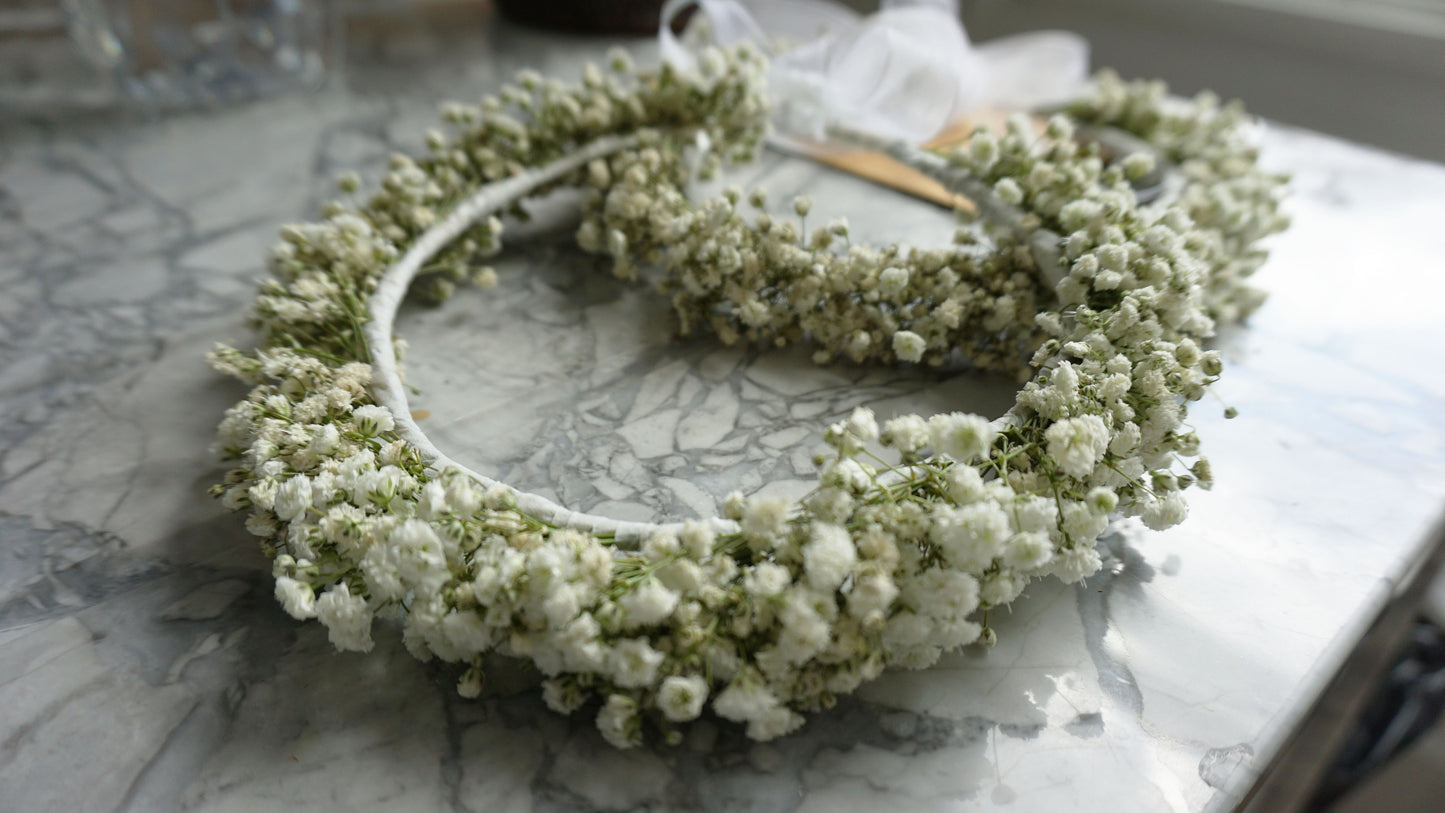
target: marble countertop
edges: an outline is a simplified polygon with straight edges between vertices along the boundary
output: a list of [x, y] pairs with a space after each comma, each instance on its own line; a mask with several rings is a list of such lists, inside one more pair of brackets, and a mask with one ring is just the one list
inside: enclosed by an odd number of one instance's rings
[[[339, 810], [940, 810], [957, 808], [1195, 810], [1233, 805], [1414, 565], [1445, 499], [1444, 265], [1436, 232], [1445, 212], [1445, 168], [1277, 127], [1261, 132], [1266, 162], [1294, 174], [1293, 225], [1258, 278], [1273, 297], [1249, 324], [1218, 337], [1228, 365], [1216, 393], [1241, 413], [1226, 423], [1222, 403], [1203, 401], [1191, 414], [1219, 480], [1214, 491], [1191, 493], [1191, 519], [1164, 534], [1121, 522], [1106, 540], [1106, 570], [1081, 586], [1036, 583], [998, 625], [997, 647], [955, 655], [929, 671], [890, 673], [784, 740], [753, 745], [728, 723], [700, 722], [682, 745], [615, 752], [588, 721], [549, 713], [526, 672], [496, 671], [480, 701], [457, 698], [449, 666], [414, 662], [385, 629], [371, 655], [333, 653], [319, 625], [293, 623], [272, 600], [269, 568], [240, 521], [204, 495], [223, 470], [206, 450], [216, 421], [241, 392], [205, 369], [201, 356], [216, 340], [247, 341], [243, 317], [278, 225], [316, 215], [340, 170], [376, 177], [391, 150], [416, 150], [440, 99], [476, 97], [523, 65], [569, 75], [607, 43], [547, 37], [500, 26], [384, 49], [322, 93], [153, 122], [6, 123], [0, 140], [0, 810]], [[795, 490], [809, 477], [818, 428], [861, 403], [885, 412], [965, 408], [1002, 413], [1013, 386], [968, 376], [853, 367], [813, 368], [803, 356], [672, 341], [666, 303], [643, 287], [624, 286], [565, 241], [566, 201], [558, 202], [499, 260], [500, 288], [465, 292], [440, 310], [407, 309], [399, 319], [429, 433], [461, 460], [576, 507], [630, 519], [708, 515], [730, 488]], [[796, 160], [771, 155], [731, 180], [768, 187], [776, 200], [807, 189], [823, 218], [846, 213], [865, 237], [927, 243], [950, 233], [947, 214]]]

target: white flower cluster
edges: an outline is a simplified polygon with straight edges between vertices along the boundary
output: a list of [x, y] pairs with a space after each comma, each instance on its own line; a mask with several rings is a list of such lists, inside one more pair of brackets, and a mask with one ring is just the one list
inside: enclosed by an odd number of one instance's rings
[[[683, 334], [709, 328], [728, 344], [743, 339], [780, 345], [807, 338], [821, 363], [840, 356], [852, 361], [919, 362], [939, 367], [960, 351], [974, 364], [1028, 380], [1027, 353], [1044, 337], [1027, 318], [1049, 301], [1025, 251], [979, 252], [966, 229], [955, 246], [927, 251], [849, 244], [849, 224], [840, 220], [805, 232], [800, 221], [773, 217], [766, 210], [766, 197], [758, 191], [745, 200], [738, 189], [696, 207], [683, 192], [687, 163], [682, 153], [645, 150], [617, 155], [591, 175], [594, 192], [577, 238], [584, 249], [612, 254], [617, 274], [630, 278], [638, 260], [661, 259], [669, 271], [663, 290], [672, 295]], [[791, 207], [801, 219], [812, 205], [801, 197]]]
[[[1031, 580], [1052, 574], [1074, 582], [1099, 568], [1094, 542], [1119, 508], [1160, 529], [1184, 518], [1183, 487], [1211, 482], [1206, 460], [1175, 468], [1198, 455], [1198, 438], [1183, 427], [1184, 409], [1220, 372], [1219, 358], [1198, 345], [1216, 317], [1236, 316], [1250, 300], [1239, 280], [1257, 255], [1253, 241], [1277, 228], [1277, 181], [1258, 174], [1247, 146], [1200, 106], [1171, 118], [1144, 108], [1153, 95], [1107, 82], [1081, 115], [1133, 129], [1184, 168], [1188, 182], [1178, 204], [1147, 210], [1137, 206], [1125, 176], [1145, 171], [1138, 158], [1108, 163], [1061, 118], [1038, 140], [1016, 125], [999, 139], [982, 132], [954, 160], [1019, 208], [1023, 221], [1061, 235], [1069, 273], [1053, 292], [1039, 282], [1034, 256], [1017, 235], [971, 236], [953, 248], [925, 252], [847, 246], [845, 223], [813, 231], [767, 214], [764, 195], [752, 194], [748, 220], [738, 191], [698, 206], [686, 201], [684, 148], [704, 131], [712, 144], [704, 163], [753, 154], [763, 120], [759, 61], [745, 51], [705, 59], [702, 73], [637, 73], [618, 56], [613, 77], [591, 68], [578, 88], [525, 74], [499, 98], [446, 110], [460, 136], [434, 135], [428, 160], [396, 159], [380, 191], [358, 210], [334, 206], [321, 224], [287, 228], [255, 311], [266, 337], [258, 352], [217, 348], [211, 364], [253, 385], [248, 398], [228, 411], [216, 445], [237, 466], [215, 490], [228, 507], [252, 510], [247, 524], [274, 556], [277, 598], [291, 616], [320, 620], [339, 649], [369, 650], [374, 617], [395, 618], [412, 653], [464, 664], [458, 692], [477, 696], [486, 652], [529, 659], [545, 676], [545, 702], [567, 714], [597, 698], [597, 726], [620, 748], [640, 742], [648, 720], [670, 740], [708, 708], [760, 740], [781, 736], [889, 666], [925, 668], [951, 649], [994, 638], [987, 612], [1016, 599]], [[506, 487], [483, 489], [459, 471], [429, 469], [369, 394], [370, 364], [359, 331], [379, 275], [404, 248], [475, 186], [533, 168], [600, 134], [641, 133], [639, 146], [594, 162], [571, 180], [591, 189], [581, 245], [613, 256], [615, 272], [629, 277], [641, 261], [661, 262], [685, 328], [710, 327], [726, 340], [814, 341], [820, 358], [941, 363], [960, 351], [982, 366], [1032, 378], [1002, 420], [958, 413], [879, 420], [864, 408], [828, 428], [824, 438], [835, 452], [802, 502], [729, 496], [725, 512], [740, 530], [720, 536], [702, 522], [655, 534], [634, 550], [612, 539], [551, 526], [523, 513]], [[495, 252], [501, 224], [487, 220], [453, 247], [436, 279], [453, 282], [475, 255]], [[1230, 195], [1211, 198], [1208, 186], [1226, 174]], [[798, 199], [792, 213], [805, 218], [811, 203]]]
[[1267, 257], [1255, 244], [1263, 237], [1285, 230], [1289, 224], [1288, 216], [1279, 210], [1280, 191], [1288, 176], [1263, 171], [1257, 166], [1258, 149], [1248, 138], [1248, 120], [1242, 104], [1236, 101], [1223, 105], [1215, 94], [1204, 90], [1191, 103], [1181, 104], [1168, 98], [1163, 82], [1124, 82], [1112, 70], [1099, 73], [1096, 93], [1079, 101], [1069, 112], [1082, 120], [1118, 127], [1150, 143], [1181, 170], [1189, 180], [1176, 203], [1190, 218], [1197, 233], [1190, 251], [1212, 266], [1203, 284], [1205, 305], [1211, 316], [1224, 323], [1245, 318], [1264, 301], [1264, 293], [1246, 283]]

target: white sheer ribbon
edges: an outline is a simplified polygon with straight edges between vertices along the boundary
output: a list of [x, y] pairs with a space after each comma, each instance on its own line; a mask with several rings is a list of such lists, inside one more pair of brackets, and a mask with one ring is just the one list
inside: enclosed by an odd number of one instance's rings
[[881, 11], [864, 17], [830, 0], [670, 0], [663, 8], [659, 35], [664, 59], [685, 68], [695, 65], [697, 55], [674, 35], [671, 25], [679, 14], [692, 6], [711, 25], [711, 41], [721, 46], [753, 41], [770, 56], [769, 88], [775, 129], [784, 136], [820, 140], [827, 125], [835, 123], [910, 142], [922, 142], [974, 110], [985, 108], [1022, 109], [1076, 96], [1087, 75], [1089, 46], [1079, 35], [1065, 32], [1036, 32], [997, 39], [980, 46], [971, 45], [957, 14], [956, 0], [884, 0]]

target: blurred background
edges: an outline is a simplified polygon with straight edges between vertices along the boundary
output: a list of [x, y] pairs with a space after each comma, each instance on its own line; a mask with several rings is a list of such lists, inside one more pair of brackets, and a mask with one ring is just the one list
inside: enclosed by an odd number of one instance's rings
[[1172, 89], [1187, 95], [1209, 87], [1225, 98], [1244, 98], [1252, 111], [1266, 117], [1433, 160], [1445, 160], [1445, 0], [961, 0], [961, 10], [970, 35], [977, 40], [1045, 27], [1076, 31], [1091, 42], [1094, 66], [1112, 66], [1125, 76], [1157, 76], [1168, 81]]
[[[1094, 65], [1113, 66], [1125, 75], [1159, 76], [1185, 95], [1209, 87], [1226, 97], [1247, 98], [1251, 109], [1266, 117], [1412, 155], [1445, 161], [1445, 0], [958, 0], [969, 35], [977, 42], [1020, 31], [1055, 28], [1081, 33], [1092, 44]], [[653, 31], [662, 0], [0, 0], [0, 116], [50, 114], [66, 109], [101, 109], [119, 102], [141, 100], [154, 109], [218, 103], [320, 84], [346, 38], [404, 5], [477, 22], [498, 11], [526, 25], [638, 35]], [[840, 0], [859, 11], [875, 11], [879, 0]]]

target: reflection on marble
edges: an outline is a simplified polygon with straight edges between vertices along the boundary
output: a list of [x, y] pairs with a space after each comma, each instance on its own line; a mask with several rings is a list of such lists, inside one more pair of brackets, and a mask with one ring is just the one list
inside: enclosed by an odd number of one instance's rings
[[[245, 340], [242, 315], [276, 226], [317, 212], [333, 172], [353, 167], [374, 178], [390, 150], [417, 146], [438, 98], [473, 95], [524, 61], [562, 72], [604, 45], [501, 29], [462, 40], [431, 66], [371, 67], [353, 80], [365, 88], [123, 128], [82, 124], [60, 131], [9, 124], [0, 140], [0, 792], [0, 810], [222, 809], [691, 810], [1197, 809], [1227, 807], [1272, 752], [1414, 560], [1445, 493], [1442, 285], [1435, 236], [1445, 199], [1445, 170], [1290, 130], [1265, 133], [1266, 159], [1296, 174], [1295, 224], [1259, 278], [1275, 295], [1250, 325], [1219, 337], [1230, 366], [1216, 392], [1242, 414], [1226, 424], [1217, 403], [1202, 402], [1192, 417], [1217, 471], [1217, 489], [1193, 495], [1190, 521], [1162, 535], [1122, 522], [1107, 540], [1106, 571], [1078, 587], [1038, 583], [998, 622], [999, 646], [962, 652], [929, 671], [890, 673], [784, 740], [756, 745], [719, 720], [693, 726], [683, 745], [614, 752], [586, 721], [545, 711], [532, 675], [498, 663], [479, 702], [455, 697], [451, 667], [413, 662], [389, 629], [369, 656], [333, 654], [317, 626], [292, 623], [271, 600], [266, 564], [235, 518], [203, 496], [220, 471], [205, 449], [219, 415], [240, 392], [206, 372], [199, 356], [215, 340]], [[622, 285], [555, 237], [555, 224], [501, 258], [502, 287], [401, 316], [429, 432], [460, 458], [575, 506], [630, 518], [707, 515], [727, 489], [796, 488], [809, 477], [817, 428], [858, 403], [889, 412], [963, 407], [1001, 413], [1013, 387], [959, 373], [811, 366], [800, 353], [724, 349], [707, 340], [672, 342], [665, 304], [645, 289]], [[843, 213], [871, 236], [927, 242], [948, 231], [947, 216], [796, 161], [772, 157], [750, 171], [780, 200], [806, 188], [823, 218]]]

